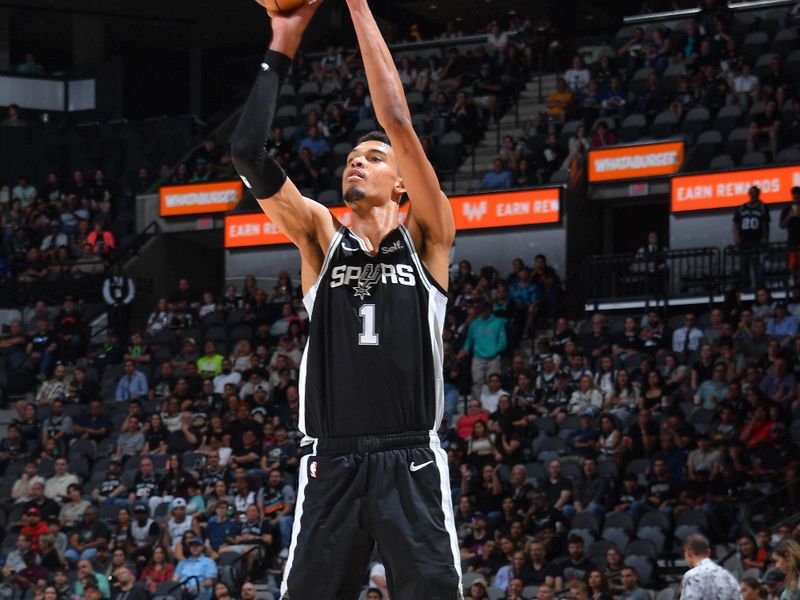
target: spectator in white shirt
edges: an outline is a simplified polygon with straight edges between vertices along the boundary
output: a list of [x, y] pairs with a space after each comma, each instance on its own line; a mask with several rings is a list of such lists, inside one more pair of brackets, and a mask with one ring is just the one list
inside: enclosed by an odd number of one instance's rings
[[44, 493], [46, 497], [59, 502], [64, 502], [68, 497], [68, 489], [70, 485], [80, 483], [79, 478], [75, 475], [67, 472], [68, 464], [66, 458], [58, 458], [55, 462], [55, 474], [46, 480]]
[[706, 537], [700, 534], [692, 534], [686, 538], [684, 546], [684, 557], [690, 568], [684, 576], [681, 585], [681, 600], [741, 600], [741, 590], [738, 582], [732, 574], [709, 558], [710, 552], [709, 542]]
[[481, 390], [480, 401], [483, 409], [489, 413], [496, 412], [499, 399], [502, 395], [510, 395], [508, 392], [502, 389], [502, 379], [500, 373], [493, 373], [489, 375], [488, 384], [484, 384]]
[[704, 337], [703, 331], [695, 326], [696, 320], [695, 314], [690, 312], [685, 314], [683, 321], [683, 327], [676, 329], [672, 337], [672, 348], [674, 352], [681, 353], [687, 353], [698, 349]]
[[213, 381], [214, 387], [214, 392], [220, 394], [224, 392], [225, 384], [233, 384], [237, 389], [241, 381], [241, 373], [237, 371], [232, 371], [232, 362], [228, 359], [223, 359], [221, 366], [222, 370], [220, 374], [214, 377]]
[[572, 61], [572, 67], [565, 72], [564, 77], [570, 89], [575, 93], [582, 93], [586, 88], [591, 78], [590, 72], [583, 64], [582, 60], [579, 56], [575, 56]]

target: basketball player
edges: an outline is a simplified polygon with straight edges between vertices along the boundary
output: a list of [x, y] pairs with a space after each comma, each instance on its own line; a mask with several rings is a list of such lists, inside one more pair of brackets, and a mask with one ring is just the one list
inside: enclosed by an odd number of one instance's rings
[[[273, 38], [232, 140], [232, 154], [236, 169], [270, 219], [300, 248], [304, 302], [310, 316], [310, 333], [300, 370], [300, 426], [312, 451], [301, 459], [294, 529], [280, 594], [283, 600], [356, 600], [364, 582], [373, 544], [377, 542], [392, 600], [455, 600], [460, 598], [460, 564], [446, 459], [435, 432], [443, 414], [442, 352], [441, 343], [448, 279], [448, 253], [454, 237], [454, 218], [449, 204], [415, 134], [396, 67], [365, 0], [348, 0], [378, 121], [388, 134], [374, 133], [362, 137], [349, 154], [342, 180], [343, 198], [352, 212], [352, 228], [344, 227], [325, 207], [303, 196], [264, 150], [282, 81], [318, 3], [305, 6], [291, 14], [271, 14]], [[403, 226], [399, 224], [400, 201], [407, 194], [411, 208]]]

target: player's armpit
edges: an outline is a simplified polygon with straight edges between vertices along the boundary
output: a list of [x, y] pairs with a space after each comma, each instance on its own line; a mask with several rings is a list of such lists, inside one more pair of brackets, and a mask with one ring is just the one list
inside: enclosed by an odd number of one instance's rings
[[291, 180], [286, 179], [277, 193], [268, 198], [258, 200], [258, 204], [270, 219], [301, 251], [305, 259], [313, 263], [314, 258], [318, 256], [321, 268], [322, 257], [340, 224], [324, 206], [302, 195]]

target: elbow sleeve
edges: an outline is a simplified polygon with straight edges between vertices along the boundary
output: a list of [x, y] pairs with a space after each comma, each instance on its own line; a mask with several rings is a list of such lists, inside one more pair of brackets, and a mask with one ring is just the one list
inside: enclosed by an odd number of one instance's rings
[[269, 198], [279, 191], [286, 179], [285, 173], [266, 151], [265, 145], [271, 131], [272, 122], [275, 114], [279, 89], [291, 65], [291, 59], [286, 55], [268, 50], [261, 64], [261, 70], [257, 76], [249, 96], [243, 107], [241, 115], [231, 141], [231, 154], [234, 166], [246, 186], [256, 198]]

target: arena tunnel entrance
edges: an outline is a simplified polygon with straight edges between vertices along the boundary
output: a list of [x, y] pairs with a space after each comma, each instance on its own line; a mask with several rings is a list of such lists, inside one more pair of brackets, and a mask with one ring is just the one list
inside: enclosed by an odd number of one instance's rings
[[654, 231], [658, 234], [659, 246], [666, 247], [669, 243], [669, 218], [670, 214], [669, 197], [665, 195], [658, 195], [647, 198], [641, 198], [633, 206], [629, 199], [605, 201], [602, 212], [601, 254], [634, 253], [647, 243], [648, 232]]

